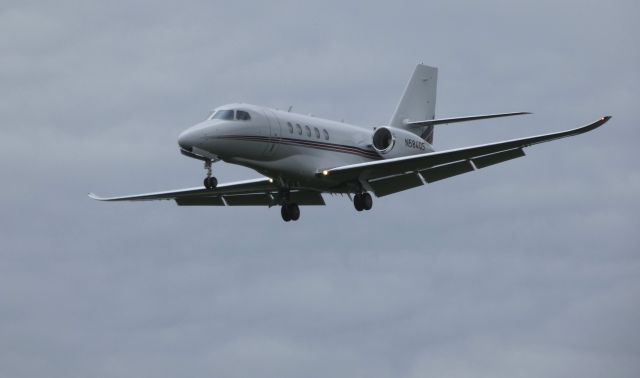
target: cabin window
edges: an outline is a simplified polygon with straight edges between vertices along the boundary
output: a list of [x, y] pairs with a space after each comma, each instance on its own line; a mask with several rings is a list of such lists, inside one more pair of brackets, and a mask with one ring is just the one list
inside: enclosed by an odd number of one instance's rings
[[233, 120], [234, 118], [234, 110], [219, 110], [213, 115], [212, 119], [229, 120]]
[[297, 130], [299, 135], [302, 135], [302, 129], [300, 125], [301, 124], [296, 124]]
[[305, 128], [307, 136], [310, 137], [311, 135], [311, 130], [309, 126], [307, 125], [305, 125]]
[[249, 113], [245, 111], [239, 110], [236, 113], [236, 119], [239, 120], [247, 121], [251, 119], [251, 117]]
[[325, 140], [329, 140], [329, 134], [327, 130], [325, 129], [323, 129], [324, 138]]
[[290, 133], [293, 134], [293, 125], [289, 122], [287, 122], [287, 123], [289, 130]]
[[316, 138], [320, 138], [320, 132], [318, 128], [316, 127], [314, 127], [314, 130]]

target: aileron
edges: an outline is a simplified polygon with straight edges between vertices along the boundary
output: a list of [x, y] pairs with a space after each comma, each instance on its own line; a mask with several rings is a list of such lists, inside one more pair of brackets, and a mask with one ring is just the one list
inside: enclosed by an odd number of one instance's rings
[[502, 152], [486, 155], [475, 158], [471, 160], [476, 168], [480, 169], [496, 164], [517, 158], [525, 156], [524, 150], [521, 148], [517, 148], [515, 149], [507, 150]]

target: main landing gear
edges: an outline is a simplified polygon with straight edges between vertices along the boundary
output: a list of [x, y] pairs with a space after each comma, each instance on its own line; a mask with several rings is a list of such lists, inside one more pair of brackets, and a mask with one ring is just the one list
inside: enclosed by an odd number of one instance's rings
[[359, 212], [363, 210], [370, 210], [372, 207], [373, 203], [371, 195], [367, 192], [362, 192], [364, 193], [356, 193], [353, 200], [354, 205], [355, 209]]
[[292, 221], [296, 221], [299, 219], [300, 215], [300, 210], [298, 205], [294, 203], [286, 203], [286, 202], [282, 205], [281, 209], [281, 213], [282, 219], [286, 222]]
[[206, 160], [205, 163], [205, 169], [207, 172], [207, 174], [204, 180], [204, 187], [208, 189], [212, 189], [216, 188], [217, 184], [218, 183], [216, 178], [212, 175], [212, 161], [210, 160]]
[[282, 219], [286, 222], [293, 221], [297, 221], [300, 217], [300, 212], [299, 205], [290, 201], [290, 194], [289, 190], [281, 190], [278, 195], [278, 201], [281, 205], [281, 213]]

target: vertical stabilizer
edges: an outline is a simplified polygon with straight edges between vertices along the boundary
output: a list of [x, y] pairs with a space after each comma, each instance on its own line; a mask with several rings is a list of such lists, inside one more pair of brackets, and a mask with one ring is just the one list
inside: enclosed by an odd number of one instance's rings
[[[430, 120], [435, 118], [436, 93], [437, 83], [437, 68], [419, 64], [416, 67], [410, 79], [391, 119], [389, 125], [398, 128], [407, 129], [406, 122], [411, 121], [417, 121]], [[429, 126], [424, 128], [410, 130], [420, 135], [429, 143], [433, 144], [433, 126]]]

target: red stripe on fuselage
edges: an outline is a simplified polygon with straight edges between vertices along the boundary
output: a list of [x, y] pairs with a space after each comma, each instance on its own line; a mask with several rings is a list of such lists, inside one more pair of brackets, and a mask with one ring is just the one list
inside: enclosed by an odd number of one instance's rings
[[382, 159], [374, 150], [368, 150], [352, 146], [313, 141], [301, 140], [289, 138], [275, 138], [258, 136], [238, 135], [226, 135], [224, 136], [216, 136], [215, 139], [224, 139], [250, 141], [268, 143], [274, 143], [286, 145], [294, 145], [325, 150], [347, 153], [357, 155], [375, 160]]

